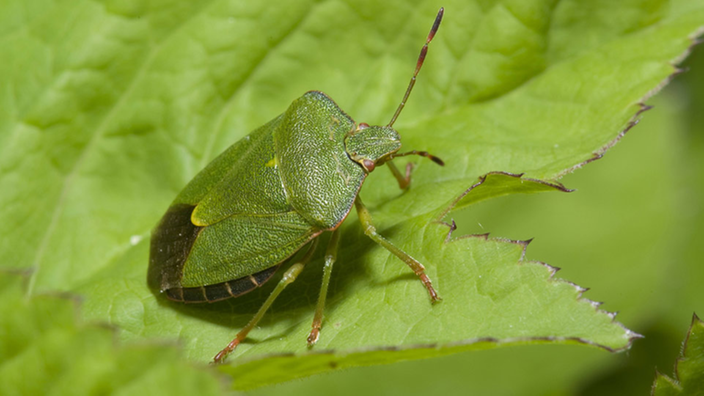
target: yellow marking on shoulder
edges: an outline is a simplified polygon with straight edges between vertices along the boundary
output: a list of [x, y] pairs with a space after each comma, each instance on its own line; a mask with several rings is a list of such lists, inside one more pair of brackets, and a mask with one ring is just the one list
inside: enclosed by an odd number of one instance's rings
[[191, 220], [192, 224], [199, 227], [203, 227], [207, 225], [206, 223], [201, 222], [197, 215], [197, 214], [199, 206], [198, 204], [194, 209], [191, 215]]
[[277, 167], [278, 164], [277, 159], [278, 158], [274, 157], [265, 164], [266, 167]]

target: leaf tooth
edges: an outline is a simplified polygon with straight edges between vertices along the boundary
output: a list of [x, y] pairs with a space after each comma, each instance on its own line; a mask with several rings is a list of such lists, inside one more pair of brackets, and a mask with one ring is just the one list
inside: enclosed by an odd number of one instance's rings
[[597, 311], [602, 304], [603, 306], [603, 302], [600, 302], [584, 298], [584, 300], [588, 302], [589, 302]]
[[449, 225], [448, 223], [441, 220], [438, 221], [438, 223], [442, 224], [450, 228], [447, 235], [445, 239], [445, 243], [449, 243], [452, 238], [452, 233], [458, 228], [454, 219], [451, 219], [451, 223]]
[[646, 337], [638, 333], [634, 332], [629, 329], [625, 329], [628, 331], [626, 331], [628, 338], [632, 340], [635, 339], [639, 339], [644, 338]]
[[[531, 261], [531, 262], [540, 264], [541, 265], [548, 269], [550, 273], [549, 279], [553, 280], [555, 275], [559, 270], [560, 272], [561, 268], [550, 265], [544, 262], [538, 261]], [[560, 280], [558, 280], [567, 283], [577, 288], [579, 288], [580, 287], [568, 281]], [[524, 254], [525, 256], [525, 252], [524, 250]]]
[[689, 67], [684, 67], [674, 66], [674, 71], [672, 75], [673, 77], [678, 75], [689, 71]]

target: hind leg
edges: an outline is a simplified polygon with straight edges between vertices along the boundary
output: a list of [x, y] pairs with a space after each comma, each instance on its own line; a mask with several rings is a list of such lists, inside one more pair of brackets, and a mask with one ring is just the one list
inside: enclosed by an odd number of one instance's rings
[[322, 323], [324, 308], [333, 265], [336, 260], [339, 240], [339, 228], [332, 233], [326, 252], [323, 279], [323, 280], [312, 326], [312, 329], [307, 339], [308, 345], [313, 346], [318, 340]]
[[257, 324], [282, 291], [291, 283], [294, 282], [312, 256], [319, 240], [315, 238], [310, 247], [304, 256], [297, 262], [289, 267], [282, 278], [255, 315], [250, 321], [225, 348], [215, 355], [212, 363], [220, 363], [226, 358], [228, 354], [234, 351], [239, 344], [246, 338], [248, 334]]

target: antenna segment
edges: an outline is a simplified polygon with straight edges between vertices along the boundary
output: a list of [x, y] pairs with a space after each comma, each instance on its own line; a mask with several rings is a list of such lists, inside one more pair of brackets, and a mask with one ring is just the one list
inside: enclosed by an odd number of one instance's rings
[[404, 96], [387, 127], [392, 127], [404, 107], [407, 100], [415, 84], [417, 76], [424, 62], [428, 49], [428, 45], [432, 40], [437, 32], [444, 13], [444, 8], [440, 8], [432, 27], [428, 35], [425, 43], [421, 50], [414, 73], [411, 79]]

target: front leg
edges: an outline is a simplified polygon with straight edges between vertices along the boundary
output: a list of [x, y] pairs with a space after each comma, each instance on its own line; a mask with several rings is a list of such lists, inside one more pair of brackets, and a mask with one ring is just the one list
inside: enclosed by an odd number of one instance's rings
[[379, 244], [398, 257], [410, 267], [419, 278], [427, 290], [433, 303], [437, 302], [441, 299], [433, 287], [431, 281], [424, 271], [425, 269], [423, 265], [415, 259], [377, 233], [376, 229], [373, 225], [371, 216], [369, 212], [362, 202], [359, 196], [356, 197], [355, 204], [359, 218], [362, 224], [365, 234], [371, 238], [375, 242]]
[[408, 188], [410, 184], [411, 180], [411, 173], [413, 165], [410, 161], [406, 165], [405, 174], [405, 178], [399, 170], [391, 160], [390, 160], [385, 163], [389, 168], [394, 176], [397, 180], [400, 189], [404, 190]]

